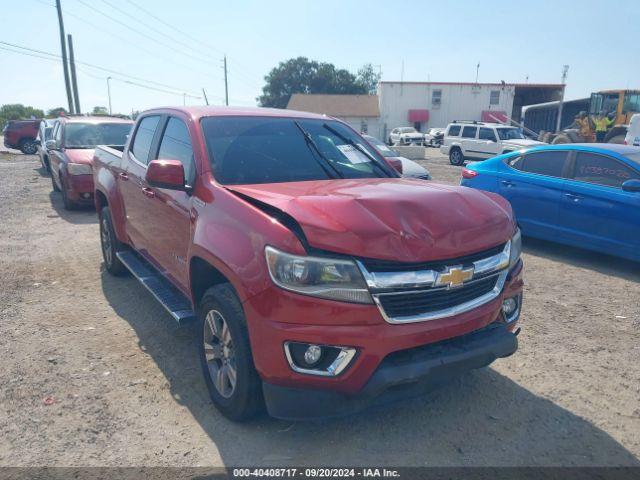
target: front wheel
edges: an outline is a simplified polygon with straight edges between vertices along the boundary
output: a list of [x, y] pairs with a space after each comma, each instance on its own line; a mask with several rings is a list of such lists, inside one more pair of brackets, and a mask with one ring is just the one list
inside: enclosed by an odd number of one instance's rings
[[115, 276], [121, 276], [128, 272], [127, 268], [124, 265], [118, 258], [116, 253], [124, 248], [117, 238], [113, 226], [109, 208], [105, 206], [100, 213], [100, 231], [101, 249], [106, 270], [111, 274]]
[[201, 362], [206, 384], [213, 403], [222, 414], [233, 421], [241, 421], [250, 419], [260, 412], [264, 404], [260, 379], [254, 365], [245, 318], [242, 307], [232, 287], [228, 284], [221, 284], [209, 288], [205, 293], [199, 305], [198, 314], [201, 332], [199, 346]]
[[23, 140], [20, 144], [20, 150], [25, 154], [32, 155], [36, 153], [37, 153], [37, 146], [34, 140]]
[[464, 157], [461, 150], [459, 148], [455, 148], [450, 151], [449, 158], [451, 164], [455, 166], [462, 166], [464, 163]]
[[74, 202], [68, 197], [68, 193], [67, 188], [63, 179], [60, 176], [60, 189], [62, 196], [64, 208], [67, 210], [75, 210], [77, 206], [75, 202]]

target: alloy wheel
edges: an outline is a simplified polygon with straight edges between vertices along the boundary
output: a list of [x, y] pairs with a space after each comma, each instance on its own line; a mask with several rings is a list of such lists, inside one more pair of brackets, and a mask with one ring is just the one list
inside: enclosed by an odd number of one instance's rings
[[206, 314], [204, 325], [204, 354], [209, 374], [213, 384], [220, 395], [225, 398], [230, 398], [236, 389], [237, 371], [235, 356], [235, 351], [230, 329], [222, 314], [216, 310], [211, 310]]

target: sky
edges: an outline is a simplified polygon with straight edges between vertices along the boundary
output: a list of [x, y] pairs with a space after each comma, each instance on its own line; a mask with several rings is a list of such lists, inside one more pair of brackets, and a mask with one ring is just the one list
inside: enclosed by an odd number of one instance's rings
[[[113, 112], [124, 113], [164, 105], [203, 104], [203, 87], [211, 105], [224, 103], [223, 55], [227, 55], [230, 105], [255, 106], [267, 73], [280, 62], [298, 56], [331, 63], [354, 72], [367, 62], [382, 70], [382, 80], [475, 82], [476, 65], [480, 62], [479, 82], [560, 83], [563, 65], [569, 65], [566, 99], [580, 98], [600, 89], [640, 88], [640, 42], [637, 35], [640, 22], [640, 1], [460, 0], [451, 1], [307, 0], [180, 0], [62, 0], [66, 33], [72, 33], [76, 59], [94, 66], [78, 64], [78, 80], [81, 108], [86, 112], [97, 106], [108, 106], [107, 76], [110, 80]], [[47, 59], [23, 55], [6, 43], [60, 55], [60, 42], [54, 0], [0, 0], [3, 21], [0, 30], [0, 104], [21, 103], [44, 109], [67, 105], [61, 61], [33, 52], [27, 52]]]

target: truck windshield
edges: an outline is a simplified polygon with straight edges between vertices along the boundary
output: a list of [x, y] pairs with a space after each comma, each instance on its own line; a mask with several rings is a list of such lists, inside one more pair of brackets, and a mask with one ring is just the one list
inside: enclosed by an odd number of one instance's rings
[[519, 129], [515, 128], [495, 128], [501, 140], [505, 140], [524, 139], [526, 138]]
[[66, 148], [93, 148], [98, 145], [120, 146], [126, 144], [126, 138], [131, 129], [131, 124], [125, 123], [78, 123], [75, 122], [66, 124], [65, 133], [65, 139], [64, 143]]
[[[380, 158], [364, 140], [340, 122], [327, 120], [262, 117], [218, 116], [202, 118], [201, 123], [208, 150], [213, 173], [217, 181], [223, 184], [250, 184], [273, 183], [340, 178], [374, 178], [392, 176], [372, 160]], [[358, 149], [363, 148], [371, 157]], [[306, 132], [312, 141], [304, 137]]]

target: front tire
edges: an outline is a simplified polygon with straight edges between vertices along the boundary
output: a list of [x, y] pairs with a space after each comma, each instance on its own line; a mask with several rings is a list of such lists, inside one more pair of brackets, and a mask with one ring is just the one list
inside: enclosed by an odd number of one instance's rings
[[226, 417], [234, 421], [243, 421], [252, 418], [263, 409], [264, 403], [262, 392], [261, 381], [254, 365], [245, 316], [240, 302], [231, 286], [225, 283], [211, 287], [204, 294], [198, 308], [198, 315], [200, 328], [199, 345], [201, 363], [206, 384], [212, 400], [217, 409]]
[[460, 166], [464, 165], [464, 157], [461, 150], [458, 148], [453, 148], [450, 152], [449, 157], [450, 163], [455, 166]]
[[23, 154], [32, 155], [37, 153], [37, 147], [36, 143], [32, 140], [27, 139], [21, 141], [19, 147], [20, 149]]
[[109, 208], [105, 206], [100, 213], [100, 238], [104, 264], [107, 271], [114, 276], [121, 276], [127, 273], [127, 269], [117, 256], [117, 252], [123, 250], [124, 246], [118, 240], [115, 234]]
[[55, 192], [60, 192], [60, 189], [57, 184], [54, 177], [54, 173], [52, 171], [50, 172], [51, 174], [52, 190]]
[[67, 188], [63, 179], [60, 176], [60, 182], [61, 186], [60, 190], [62, 195], [63, 203], [65, 209], [70, 211], [71, 210], [75, 210], [77, 206], [76, 203], [71, 200], [68, 196]]

